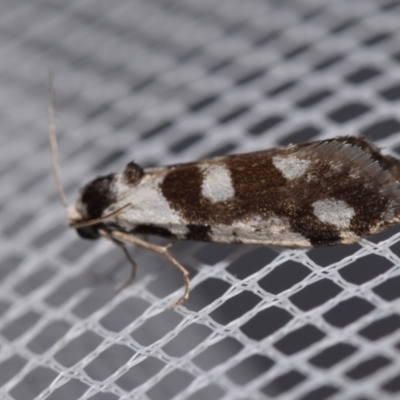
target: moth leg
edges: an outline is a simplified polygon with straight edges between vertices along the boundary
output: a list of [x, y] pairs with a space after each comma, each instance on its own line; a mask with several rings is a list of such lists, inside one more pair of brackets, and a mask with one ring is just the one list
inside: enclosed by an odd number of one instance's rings
[[137, 265], [136, 263], [125, 246], [124, 243], [119, 240], [116, 239], [110, 235], [107, 231], [101, 230], [100, 229], [100, 234], [104, 237], [111, 241], [117, 246], [121, 248], [125, 255], [131, 265], [131, 274], [127, 281], [118, 289], [118, 293], [119, 292], [131, 285], [134, 280], [135, 280], [136, 274]]
[[179, 263], [168, 251], [168, 250], [172, 245], [171, 243], [171, 246], [166, 246], [165, 248], [165, 252], [164, 254], [169, 261], [180, 271], [183, 277], [185, 285], [185, 291], [182, 297], [177, 301], [171, 305], [172, 310], [173, 309], [178, 306], [184, 303], [189, 297], [191, 287], [191, 283], [189, 275], [189, 273], [184, 266]]
[[112, 238], [113, 243], [114, 243], [123, 250], [124, 253], [126, 257], [131, 265], [131, 272], [130, 276], [126, 282], [118, 289], [118, 292], [120, 292], [132, 284], [135, 279], [136, 275], [137, 264], [136, 263], [133, 259], [123, 243], [119, 241]]
[[191, 290], [191, 284], [189, 276], [189, 272], [169, 253], [169, 249], [172, 247], [173, 243], [171, 243], [165, 246], [159, 246], [143, 240], [134, 236], [129, 235], [118, 231], [111, 231], [110, 234], [115, 240], [115, 238], [122, 240], [155, 252], [163, 255], [179, 270], [183, 277], [185, 285], [185, 291], [182, 297], [176, 302], [171, 305], [172, 309], [180, 305], [189, 298], [190, 288]]

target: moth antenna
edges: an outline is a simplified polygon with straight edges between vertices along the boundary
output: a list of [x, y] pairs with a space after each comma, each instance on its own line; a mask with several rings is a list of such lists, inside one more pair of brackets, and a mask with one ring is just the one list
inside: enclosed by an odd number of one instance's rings
[[127, 204], [122, 207], [102, 217], [86, 221], [73, 223], [75, 222], [70, 223], [70, 227], [75, 228], [80, 228], [95, 225], [113, 217], [114, 216], [119, 214], [123, 209], [127, 208], [131, 204]]
[[53, 171], [55, 179], [57, 189], [60, 200], [64, 208], [68, 208], [68, 202], [64, 190], [61, 179], [59, 160], [59, 156], [57, 140], [56, 115], [56, 108], [55, 95], [53, 87], [53, 73], [50, 69], [49, 74], [49, 97], [50, 101], [49, 110], [49, 134], [51, 149], [52, 157]]

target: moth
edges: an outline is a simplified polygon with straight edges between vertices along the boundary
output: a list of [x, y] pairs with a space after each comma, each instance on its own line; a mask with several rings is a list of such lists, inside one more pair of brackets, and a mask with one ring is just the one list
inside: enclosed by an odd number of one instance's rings
[[[354, 243], [362, 238], [381, 232], [400, 221], [400, 161], [390, 155], [382, 155], [380, 149], [362, 137], [338, 137], [331, 139], [297, 144], [250, 153], [213, 158], [191, 163], [144, 169], [132, 161], [121, 172], [99, 177], [84, 186], [76, 202], [67, 209], [69, 223], [83, 239], [107, 238], [122, 248], [132, 264], [132, 275], [127, 285], [133, 280], [136, 266], [123, 244], [125, 242], [140, 246], [164, 255], [182, 273], [185, 283], [185, 293], [172, 307], [182, 304], [189, 296], [190, 282], [188, 271], [170, 254], [171, 245], [178, 240], [192, 240], [209, 242], [254, 244], [293, 247], [312, 247]], [[164, 246], [155, 245], [141, 238], [145, 234], [156, 235], [170, 239], [172, 244]], [[50, 127], [56, 177], [59, 182], [55, 126], [53, 122]], [[67, 202], [59, 184], [59, 190], [66, 206]]]

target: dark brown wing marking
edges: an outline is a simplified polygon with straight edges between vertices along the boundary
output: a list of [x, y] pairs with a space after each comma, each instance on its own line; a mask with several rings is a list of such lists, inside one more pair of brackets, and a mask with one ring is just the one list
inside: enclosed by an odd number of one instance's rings
[[[329, 199], [342, 200], [356, 212], [348, 229], [363, 237], [378, 227], [389, 206], [395, 207], [394, 214], [399, 214], [399, 191], [395, 185], [391, 184], [395, 179], [386, 167], [391, 171], [395, 170], [398, 164], [380, 154], [378, 149], [361, 138], [340, 138], [336, 140], [321, 141], [254, 153], [230, 156], [220, 160], [229, 169], [235, 194], [234, 198], [218, 203], [212, 203], [201, 195], [202, 174], [199, 166], [203, 163], [212, 163], [216, 160], [208, 160], [195, 164], [172, 166], [161, 185], [161, 192], [169, 202], [171, 207], [180, 213], [190, 224], [207, 227], [217, 224], [228, 224], [254, 216], [259, 216], [266, 220], [273, 215], [289, 218], [292, 231], [303, 235], [314, 245], [326, 245], [338, 243], [341, 239], [339, 230], [332, 224], [322, 222], [314, 213], [313, 203], [319, 200]], [[277, 155], [281, 157], [293, 156], [311, 162], [307, 172], [293, 180], [286, 179], [280, 170], [274, 166], [273, 157]], [[386, 225], [394, 222], [387, 220]]]

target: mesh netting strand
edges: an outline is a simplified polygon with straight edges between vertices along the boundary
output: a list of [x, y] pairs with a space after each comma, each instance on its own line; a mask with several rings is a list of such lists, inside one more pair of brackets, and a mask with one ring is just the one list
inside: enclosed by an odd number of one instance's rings
[[173, 312], [169, 307], [183, 292], [182, 276], [160, 256], [138, 249], [129, 248], [139, 267], [136, 282], [121, 293], [115, 292], [129, 275], [129, 265], [121, 251], [105, 241], [84, 241], [66, 226], [66, 217], [56, 194], [47, 135], [47, 74], [50, 66], [56, 71], [56, 90], [62, 177], [69, 200], [74, 202], [82, 185], [97, 175], [119, 170], [132, 159], [144, 167], [191, 161], [212, 156], [251, 151], [291, 143], [350, 134], [367, 136], [392, 155], [400, 157], [400, 52], [399, 31], [400, 2], [371, 0], [336, 2], [325, 0], [269, 1], [119, 0], [109, 1], [3, 0], [0, 4], [0, 188], [0, 398], [7, 400], [50, 399], [238, 400], [271, 398], [312, 400], [398, 398], [400, 390], [400, 236], [398, 227], [353, 245], [309, 250], [293, 250], [256, 246], [177, 243], [172, 253], [190, 270], [193, 286], [190, 300]]

